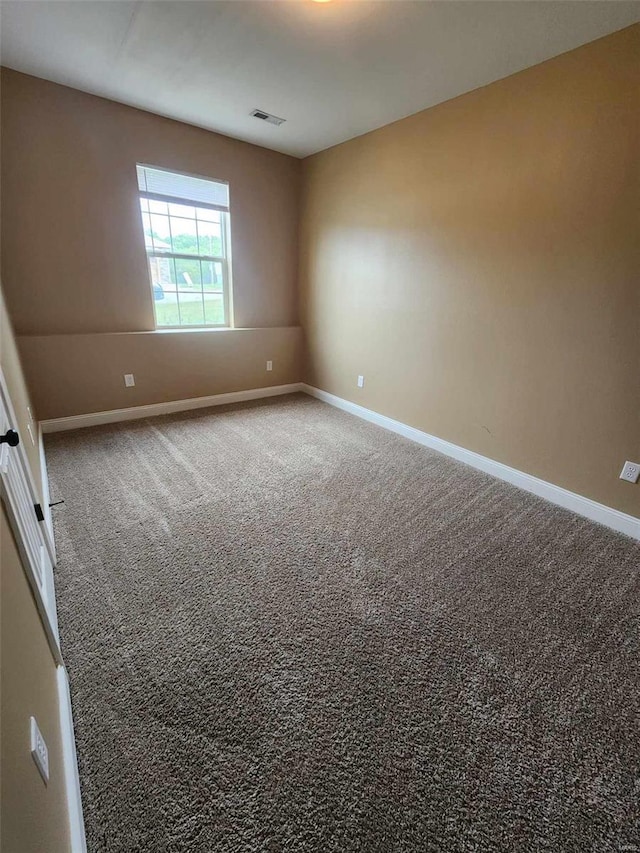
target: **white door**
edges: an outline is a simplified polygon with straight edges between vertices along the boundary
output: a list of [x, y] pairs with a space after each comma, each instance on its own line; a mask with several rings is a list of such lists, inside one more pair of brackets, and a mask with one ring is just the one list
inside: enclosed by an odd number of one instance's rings
[[23, 437], [19, 435], [14, 412], [3, 375], [0, 370], [0, 477], [0, 495], [5, 506], [24, 564], [54, 657], [58, 664], [62, 664], [59, 642], [53, 572], [55, 553], [52, 539], [43, 519], [43, 512], [22, 443]]

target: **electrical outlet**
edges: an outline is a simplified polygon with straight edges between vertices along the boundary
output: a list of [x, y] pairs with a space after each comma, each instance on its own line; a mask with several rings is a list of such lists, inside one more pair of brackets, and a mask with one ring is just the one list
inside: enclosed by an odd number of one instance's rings
[[45, 741], [39, 729], [35, 717], [30, 717], [30, 734], [31, 754], [45, 784], [48, 784], [49, 774], [48, 748]]
[[272, 371], [273, 368], [273, 364], [272, 360], [268, 360], [266, 363], [266, 370], [268, 371]]
[[637, 463], [626, 461], [620, 474], [620, 479], [622, 479], [632, 483], [637, 483], [640, 476], [640, 463]]
[[362, 375], [358, 375], [357, 380], [357, 387], [362, 388], [364, 387], [364, 376]]
[[131, 387], [135, 386], [135, 379], [133, 374], [125, 374], [124, 377], [125, 386], [127, 387]]

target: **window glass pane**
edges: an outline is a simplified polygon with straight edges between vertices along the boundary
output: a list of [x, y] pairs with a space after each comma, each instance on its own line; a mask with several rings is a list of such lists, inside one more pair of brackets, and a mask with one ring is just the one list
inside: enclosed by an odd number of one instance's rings
[[150, 199], [148, 201], [150, 213], [155, 213], [167, 215], [167, 203]]
[[151, 230], [154, 248], [155, 251], [170, 251], [171, 247], [169, 225], [169, 221], [168, 217], [154, 214], [150, 215]]
[[[166, 277], [167, 284], [171, 290], [177, 290], [179, 286], [178, 276], [176, 268], [176, 261], [172, 258], [168, 258], [166, 261], [166, 267], [163, 268], [163, 273]], [[162, 261], [163, 259], [158, 259]]]
[[175, 263], [173, 258], [150, 256], [149, 263], [152, 285], [159, 285], [165, 289], [176, 290], [176, 280]]
[[222, 215], [220, 211], [203, 208], [196, 208], [196, 213], [197, 219], [203, 221], [207, 221], [219, 223], [221, 220], [221, 215]]
[[149, 209], [148, 200], [144, 198], [140, 198], [140, 203], [141, 211], [144, 212], [148, 213]]
[[175, 263], [177, 284], [179, 290], [190, 291], [196, 290], [200, 293], [202, 283], [200, 265], [200, 261], [187, 259], [176, 258]]
[[202, 221], [198, 220], [197, 225], [200, 253], [204, 255], [222, 256], [223, 251], [221, 227], [219, 223]]
[[149, 214], [142, 212], [142, 218], [143, 228], [145, 240], [145, 247], [148, 249], [153, 250], [153, 242], [152, 237], [151, 224]]
[[181, 325], [195, 325], [200, 326], [204, 325], [204, 316], [202, 296], [202, 291], [187, 293], [181, 291], [178, 295], [180, 309]]
[[173, 252], [180, 253], [198, 255], [198, 245], [196, 223], [195, 219], [190, 219], [171, 217], [170, 222], [173, 246]]
[[158, 326], [180, 326], [180, 315], [178, 305], [178, 297], [175, 291], [164, 290], [161, 294], [154, 290], [154, 303], [156, 315], [156, 321]]
[[225, 325], [224, 307], [224, 303], [222, 294], [205, 293], [205, 298], [204, 302], [205, 310], [205, 322], [209, 325]]
[[203, 288], [207, 291], [223, 291], [223, 275], [222, 262], [214, 261], [201, 261]]
[[168, 211], [170, 216], [184, 217], [194, 219], [196, 214], [194, 207], [180, 204], [168, 203]]

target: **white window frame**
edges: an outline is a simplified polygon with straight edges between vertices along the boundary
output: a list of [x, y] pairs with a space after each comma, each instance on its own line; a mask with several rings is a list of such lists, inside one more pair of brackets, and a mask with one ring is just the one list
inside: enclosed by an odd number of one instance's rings
[[[233, 313], [230, 222], [230, 207], [226, 209], [220, 206], [178, 197], [139, 190], [137, 198], [212, 210], [216, 210], [220, 215], [223, 256], [193, 254], [155, 250], [147, 247], [143, 228], [143, 240], [147, 257], [150, 290], [154, 313], [155, 331], [195, 331], [205, 329], [224, 329], [233, 328]], [[224, 322], [220, 324], [206, 323], [198, 324], [158, 325], [151, 262], [153, 258], [205, 261], [220, 263], [222, 271], [222, 286]], [[141, 167], [168, 172], [172, 174], [225, 184], [226, 181], [177, 171], [147, 164], [136, 164]], [[202, 286], [203, 316], [205, 316], [204, 300], [206, 292]], [[178, 309], [179, 313], [179, 292], [176, 285]], [[171, 227], [171, 220], [169, 216], [169, 230]]]

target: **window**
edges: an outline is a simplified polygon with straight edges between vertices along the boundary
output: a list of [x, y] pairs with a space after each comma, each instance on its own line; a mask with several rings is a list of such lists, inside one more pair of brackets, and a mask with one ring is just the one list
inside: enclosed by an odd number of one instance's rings
[[141, 212], [157, 328], [227, 327], [231, 325], [230, 251], [229, 228], [229, 184], [147, 166], [137, 165]]

